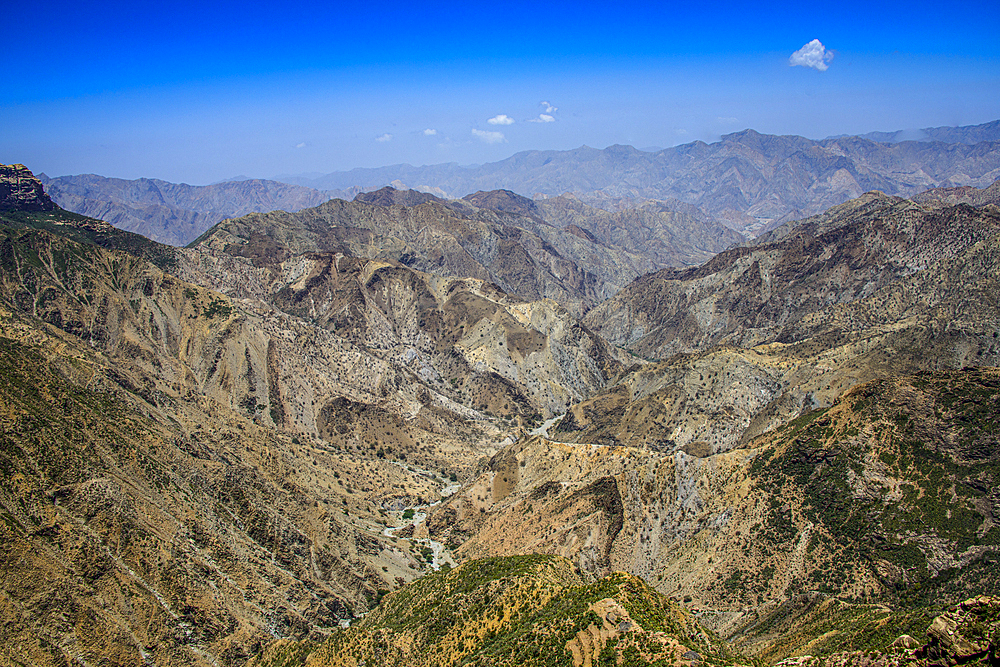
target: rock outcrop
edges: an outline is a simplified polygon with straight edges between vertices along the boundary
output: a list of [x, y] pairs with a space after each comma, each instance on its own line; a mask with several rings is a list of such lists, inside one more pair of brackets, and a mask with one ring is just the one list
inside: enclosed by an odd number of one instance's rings
[[1000, 662], [1000, 597], [979, 596], [954, 605], [949, 611], [936, 617], [926, 631], [926, 643], [922, 642], [909, 635], [902, 635], [889, 646], [879, 650], [862, 650], [838, 652], [820, 656], [800, 655], [779, 661], [775, 667], [899, 667], [906, 665], [925, 667], [955, 665], [994, 666]]
[[0, 211], [52, 211], [58, 208], [45, 191], [40, 180], [36, 178], [28, 168], [20, 163], [12, 165], [0, 165]]

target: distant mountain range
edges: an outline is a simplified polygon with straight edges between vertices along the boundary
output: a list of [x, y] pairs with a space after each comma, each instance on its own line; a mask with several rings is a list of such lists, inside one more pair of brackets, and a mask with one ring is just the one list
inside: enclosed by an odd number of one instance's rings
[[932, 128], [921, 132], [934, 141], [902, 141], [906, 132], [882, 133], [869, 137], [841, 137], [816, 141], [796, 136], [763, 135], [750, 129], [724, 136], [716, 143], [693, 142], [652, 153], [618, 145], [601, 150], [585, 146], [570, 151], [525, 151], [496, 163], [465, 167], [453, 163], [419, 167], [400, 165], [333, 173], [317, 178], [284, 178], [286, 182], [321, 189], [382, 186], [397, 180], [414, 189], [437, 189], [454, 198], [479, 190], [508, 189], [528, 196], [553, 196], [568, 192], [599, 198], [676, 199], [702, 208], [714, 217], [732, 220], [738, 229], [759, 229], [763, 224], [813, 215], [872, 189], [907, 197], [929, 188], [968, 185], [985, 188], [1000, 176], [1000, 125], [995, 121], [984, 125], [955, 128]]
[[983, 142], [995, 142], [1000, 141], [1000, 120], [974, 126], [925, 128], [917, 130], [902, 130], [890, 132], [869, 132], [859, 137], [882, 143], [897, 143], [905, 141], [921, 141], [926, 142], [935, 141], [947, 143], [958, 143], [971, 145]]
[[109, 222], [120, 229], [141, 234], [154, 241], [179, 246], [185, 245], [220, 220], [253, 212], [263, 212], [280, 209], [294, 211], [317, 205], [334, 197], [353, 197], [358, 190], [326, 192], [291, 184], [255, 179], [243, 179], [203, 186], [176, 184], [156, 179], [125, 180], [88, 174], [50, 178], [42, 174], [38, 177], [50, 195], [64, 209]]
[[909, 197], [931, 188], [972, 186], [984, 189], [1000, 176], [1000, 120], [982, 125], [881, 133], [816, 141], [796, 136], [765, 135], [749, 130], [727, 135], [714, 144], [696, 142], [648, 153], [629, 146], [612, 146], [602, 150], [586, 147], [565, 151], [525, 151], [499, 162], [466, 167], [453, 163], [416, 167], [405, 164], [319, 175], [285, 176], [272, 180], [238, 178], [207, 186], [190, 186], [151, 179], [125, 180], [89, 175], [40, 178], [54, 201], [67, 210], [106, 220], [116, 226], [171, 245], [185, 245], [224, 218], [281, 209], [293, 212], [336, 198], [351, 199], [359, 193], [388, 186], [432, 193], [441, 198], [459, 198], [478, 191], [509, 190], [538, 200], [570, 193], [590, 206], [615, 211], [641, 207], [651, 199], [659, 206], [721, 222], [744, 234], [754, 236], [787, 221], [814, 215], [873, 189], [890, 195]]

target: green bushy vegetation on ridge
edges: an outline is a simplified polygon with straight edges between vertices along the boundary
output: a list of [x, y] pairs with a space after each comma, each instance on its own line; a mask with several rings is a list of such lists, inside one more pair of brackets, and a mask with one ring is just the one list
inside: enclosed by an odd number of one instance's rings
[[[812, 570], [810, 581], [801, 582], [802, 589], [841, 595], [840, 582], [850, 579], [849, 563], [864, 562], [877, 571], [876, 563], [887, 563], [902, 575], [882, 582], [896, 600], [910, 604], [931, 604], [936, 599], [932, 589], [940, 588], [960, 574], [952, 568], [936, 569], [929, 561], [923, 539], [945, 539], [957, 554], [986, 549], [982, 557], [973, 561], [991, 560], [993, 551], [1000, 550], [1000, 533], [975, 502], [1000, 483], [1000, 448], [997, 436], [1000, 413], [1000, 376], [995, 371], [968, 369], [951, 373], [921, 372], [898, 386], [889, 381], [874, 381], [843, 397], [839, 405], [806, 414], [787, 424], [779, 433], [775, 445], [756, 459], [750, 470], [758, 486], [778, 490], [769, 494], [771, 505], [759, 534], [777, 547], [795, 538], [800, 530], [792, 524], [790, 507], [778, 499], [799, 498], [802, 519], [815, 525], [831, 541], [825, 566]], [[985, 593], [1000, 593], [1000, 584], [994, 579], [991, 587], [979, 577]], [[737, 571], [731, 585], [742, 584]], [[819, 538], [814, 534], [811, 551]]]
[[[552, 666], [570, 664], [573, 656], [567, 644], [590, 628], [601, 628], [606, 621], [592, 609], [596, 602], [613, 599], [644, 632], [623, 632], [600, 646], [593, 646], [592, 665], [675, 665], [676, 652], [696, 651], [706, 664], [732, 664], [737, 658], [681, 608], [632, 575], [618, 572], [587, 583], [568, 560], [556, 556], [526, 555], [474, 560], [446, 572], [432, 573], [385, 597], [380, 606], [350, 629], [337, 631], [315, 650], [292, 649], [286, 645], [270, 652], [256, 664], [269, 666], [301, 664], [338, 665], [344, 664], [413, 665]], [[673, 652], [664, 648], [663, 635], [672, 638]], [[301, 663], [287, 662], [293, 653]]]

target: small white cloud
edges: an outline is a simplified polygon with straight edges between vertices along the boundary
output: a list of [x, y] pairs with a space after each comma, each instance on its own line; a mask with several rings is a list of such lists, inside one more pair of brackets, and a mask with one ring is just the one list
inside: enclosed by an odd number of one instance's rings
[[488, 119], [487, 123], [494, 125], [509, 125], [514, 124], [515, 120], [505, 114], [500, 114], [492, 118]]
[[550, 123], [555, 121], [555, 118], [553, 116], [546, 114], [539, 114], [539, 117], [534, 119], [529, 119], [529, 122], [542, 123]]
[[542, 101], [540, 104], [545, 107], [545, 113], [550, 114], [558, 110], [558, 108], [552, 105], [547, 101]]
[[472, 134], [484, 142], [490, 144], [504, 143], [506, 140], [502, 132], [496, 131], [485, 131], [476, 129], [472, 129]]
[[424, 136], [433, 136], [437, 135], [437, 130], [435, 129], [428, 128], [423, 131]]
[[306, 143], [302, 142], [298, 144], [295, 147], [300, 149], [305, 147], [306, 145]]
[[376, 142], [386, 142], [390, 141], [393, 137], [393, 135], [389, 133], [386, 133], [382, 135], [375, 138]]
[[814, 39], [792, 54], [789, 59], [790, 66], [799, 66], [810, 67], [820, 71], [826, 71], [834, 56], [832, 52], [827, 51], [823, 44], [818, 39]]
[[720, 124], [730, 125], [735, 124], [739, 122], [738, 118], [734, 117], [718, 117], [717, 120]]

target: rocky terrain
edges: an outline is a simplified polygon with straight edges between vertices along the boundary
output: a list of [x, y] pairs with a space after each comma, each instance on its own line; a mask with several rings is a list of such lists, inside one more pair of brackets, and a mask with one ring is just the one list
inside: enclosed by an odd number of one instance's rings
[[913, 200], [873, 193], [720, 253], [697, 268], [653, 272], [576, 320], [618, 278], [650, 261], [715, 252], [701, 245], [709, 221], [675, 201], [593, 210], [571, 196], [532, 200], [508, 191], [480, 191], [460, 201], [389, 188], [295, 213], [254, 214], [220, 223], [188, 248], [172, 248], [46, 203], [39, 180], [15, 168], [16, 198], [0, 216], [0, 607], [0, 664], [352, 665], [369, 664], [753, 664], [854, 665], [984, 663], [996, 656], [996, 608], [996, 562], [1000, 548], [997, 415], [1000, 410], [1000, 228], [995, 187], [933, 190]]
[[[919, 283], [918, 291], [928, 289], [937, 293], [936, 301], [948, 297], [946, 291], [919, 276], [945, 274], [982, 253], [990, 254], [1000, 227], [1000, 212], [995, 206], [943, 205], [939, 200], [921, 204], [875, 192], [832, 209], [827, 213], [776, 229], [747, 245], [724, 251], [699, 268], [682, 271], [664, 270], [643, 276], [613, 298], [590, 311], [583, 321], [611, 342], [625, 346], [643, 356], [664, 359], [676, 353], [693, 352], [721, 344], [749, 347], [765, 342], [793, 342], [818, 333], [821, 321], [838, 318], [838, 328], [849, 331], [906, 317], [889, 285]], [[850, 322], [839, 319], [848, 312], [855, 312], [860, 303], [870, 303], [867, 320]], [[977, 275], [991, 275], [978, 265], [971, 271]], [[964, 290], [962, 282], [951, 281], [952, 290]], [[924, 303], [908, 303], [911, 309], [926, 309]]]
[[578, 224], [553, 225], [544, 219], [547, 210], [557, 211], [558, 203], [542, 207], [511, 192], [480, 193], [465, 200], [442, 200], [427, 194], [386, 189], [358, 197], [354, 202], [336, 200], [296, 213], [275, 212], [251, 215], [221, 223], [191, 245], [233, 255], [279, 260], [309, 252], [338, 252], [374, 260], [386, 260], [440, 276], [476, 278], [494, 283], [502, 290], [527, 300], [552, 299], [577, 316], [622, 288], [637, 276], [665, 265], [697, 264], [743, 237], [711, 221], [652, 211], [642, 219], [644, 231], [626, 242], [607, 230], [612, 221], [600, 222], [609, 215], [581, 204], [577, 206]]

